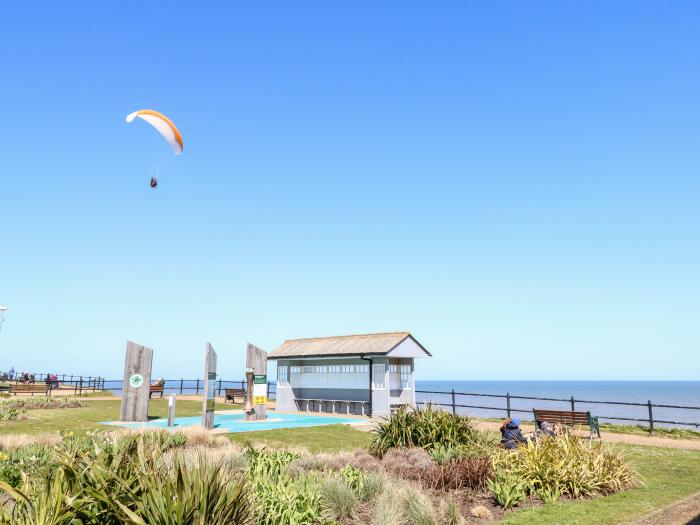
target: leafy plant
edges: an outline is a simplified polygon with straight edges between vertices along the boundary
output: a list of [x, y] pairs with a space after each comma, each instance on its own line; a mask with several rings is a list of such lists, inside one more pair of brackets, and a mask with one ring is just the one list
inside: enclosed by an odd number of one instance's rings
[[253, 500], [255, 508], [256, 523], [263, 525], [304, 525], [313, 523], [321, 517], [324, 509], [317, 480], [309, 476], [301, 475], [294, 478], [289, 474], [289, 466], [300, 455], [286, 451], [270, 451], [249, 447], [246, 452], [249, 460], [248, 474], [253, 487]]
[[495, 478], [489, 480], [487, 483], [488, 488], [497, 504], [506, 509], [513, 507], [518, 503], [525, 500], [527, 496], [526, 489], [528, 484], [511, 473], [498, 473]]
[[588, 440], [574, 435], [566, 434], [551, 438], [545, 438], [529, 442], [513, 451], [500, 450], [494, 454], [492, 459], [495, 470], [510, 473], [527, 483], [529, 492], [540, 495], [545, 494], [545, 498], [558, 498], [558, 495], [571, 498], [581, 498], [613, 493], [638, 483], [639, 478], [634, 469], [621, 455], [602, 442]]

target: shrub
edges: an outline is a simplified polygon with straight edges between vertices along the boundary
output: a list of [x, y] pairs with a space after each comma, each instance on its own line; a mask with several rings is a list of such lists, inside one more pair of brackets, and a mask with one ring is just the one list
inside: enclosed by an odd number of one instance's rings
[[487, 482], [488, 488], [497, 504], [506, 509], [513, 507], [518, 503], [525, 500], [527, 496], [526, 489], [528, 484], [511, 473], [499, 473], [495, 477]]
[[481, 490], [485, 489], [488, 481], [492, 476], [492, 467], [490, 458], [469, 457], [471, 458], [461, 458], [441, 464], [433, 464], [422, 472], [420, 478], [421, 484], [427, 488], [441, 490], [457, 490], [462, 489]]
[[15, 500], [10, 507], [5, 507], [0, 516], [0, 523], [59, 525], [74, 523], [97, 523], [108, 525], [127, 523], [155, 524], [204, 523], [214, 525], [249, 524], [252, 511], [244, 479], [221, 464], [206, 460], [202, 457], [197, 465], [188, 465], [174, 457], [170, 468], [161, 468], [162, 451], [182, 441], [176, 437], [167, 437], [159, 433], [142, 433], [116, 437], [103, 435], [66, 439], [54, 453], [60, 465], [54, 473], [25, 477], [19, 490], [0, 482], [0, 488]]
[[451, 446], [446, 446], [442, 444], [438, 444], [429, 450], [429, 454], [432, 459], [437, 463], [441, 465], [445, 463], [456, 459], [461, 456], [461, 451], [459, 448]]
[[446, 525], [463, 525], [465, 521], [460, 511], [459, 506], [453, 499], [449, 498], [443, 501], [443, 519]]
[[471, 420], [466, 417], [434, 409], [430, 406], [423, 409], [415, 409], [404, 406], [389, 418], [384, 418], [373, 432], [375, 436], [370, 446], [370, 452], [381, 457], [392, 447], [419, 447], [431, 449], [441, 445], [447, 447], [457, 447], [476, 443], [483, 439], [480, 432], [476, 430]]
[[336, 477], [329, 477], [322, 481], [322, 496], [325, 510], [328, 518], [335, 519], [340, 519], [350, 517], [358, 503], [357, 491], [347, 483], [345, 479]]
[[437, 519], [430, 499], [423, 493], [411, 487], [404, 490], [402, 501], [402, 515], [406, 522], [411, 525], [437, 525]]
[[499, 450], [492, 456], [495, 470], [510, 473], [526, 482], [529, 491], [551, 501], [559, 495], [572, 498], [581, 498], [613, 493], [636, 484], [638, 477], [632, 466], [619, 454], [600, 441], [592, 441], [573, 435], [566, 434], [552, 438], [545, 438], [529, 442], [513, 451]]
[[263, 525], [301, 525], [313, 523], [321, 517], [324, 509], [317, 480], [305, 475], [301, 475], [294, 478], [290, 475], [289, 466], [300, 455], [291, 452], [280, 450], [269, 451], [250, 447], [245, 451], [249, 461], [248, 474], [253, 486], [253, 500], [255, 508], [256, 523]]
[[375, 499], [383, 492], [385, 480], [383, 476], [375, 473], [371, 473], [366, 475], [362, 489], [359, 494], [361, 501], [370, 501]]
[[56, 466], [53, 460], [53, 453], [51, 447], [36, 444], [5, 452], [0, 452], [0, 480], [15, 488], [20, 486], [23, 473], [32, 478], [40, 478], [48, 475], [55, 470]]
[[493, 519], [493, 515], [489, 509], [483, 505], [477, 505], [470, 510], [471, 516], [482, 519], [491, 520]]
[[401, 478], [411, 480], [419, 480], [425, 471], [433, 467], [433, 462], [427, 452], [421, 448], [391, 448], [383, 457], [382, 464], [387, 472]]

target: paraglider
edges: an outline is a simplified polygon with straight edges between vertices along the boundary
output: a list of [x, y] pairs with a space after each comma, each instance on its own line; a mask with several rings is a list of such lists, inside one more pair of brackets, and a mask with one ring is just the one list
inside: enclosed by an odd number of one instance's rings
[[[137, 117], [147, 122], [157, 130], [170, 146], [175, 155], [180, 155], [184, 149], [184, 145], [181, 134], [175, 125], [168, 117], [161, 113], [153, 110], [144, 109], [129, 114], [126, 118], [127, 123], [133, 122]], [[158, 181], [157, 177], [152, 177], [150, 181], [150, 187], [154, 189], [158, 187]]]

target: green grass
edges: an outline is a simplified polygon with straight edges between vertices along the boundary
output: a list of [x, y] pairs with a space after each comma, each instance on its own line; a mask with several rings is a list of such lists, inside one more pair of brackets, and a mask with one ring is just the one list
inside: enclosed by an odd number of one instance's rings
[[572, 501], [536, 508], [526, 509], [512, 513], [502, 523], [509, 525], [537, 524], [542, 525], [558, 525], [564, 523], [568, 525], [584, 524], [588, 525], [624, 523], [700, 491], [700, 451], [639, 446], [617, 445], [634, 465], [646, 481], [643, 486], [603, 498], [581, 501]]
[[700, 432], [685, 428], [674, 428], [656, 427], [653, 433], [650, 433], [647, 426], [639, 425], [631, 425], [611, 424], [608, 423], [600, 425], [601, 431], [626, 434], [634, 434], [650, 436], [667, 437], [681, 439], [700, 439]]
[[242, 444], [250, 443], [268, 445], [274, 447], [303, 447], [312, 452], [337, 452], [367, 447], [372, 438], [372, 434], [354, 429], [346, 425], [339, 424], [315, 427], [280, 429], [241, 433], [225, 434], [231, 441]]
[[[58, 431], [72, 431], [78, 434], [83, 434], [88, 431], [107, 428], [99, 422], [119, 420], [120, 400], [93, 400], [85, 399], [85, 407], [67, 409], [31, 410], [26, 413], [27, 419], [5, 422], [0, 425], [0, 435], [18, 433], [31, 434], [50, 433]], [[202, 401], [178, 400], [176, 406], [177, 416], [192, 416], [201, 414], [202, 408]], [[149, 417], [167, 417], [167, 405], [168, 399], [151, 399], [149, 406]], [[219, 403], [216, 408], [221, 410], [241, 407], [236, 405]]]

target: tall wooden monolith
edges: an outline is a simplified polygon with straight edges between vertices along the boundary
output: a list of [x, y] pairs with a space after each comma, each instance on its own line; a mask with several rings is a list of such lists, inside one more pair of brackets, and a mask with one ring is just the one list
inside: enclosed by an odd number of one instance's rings
[[148, 408], [153, 354], [153, 350], [130, 341], [127, 342], [120, 416], [120, 421], [143, 422], [148, 421]]
[[216, 375], [217, 361], [217, 355], [210, 343], [207, 343], [205, 354], [205, 378], [204, 391], [203, 416], [202, 425], [207, 429], [212, 429], [214, 422], [215, 398], [217, 373]]
[[254, 420], [261, 420], [266, 418], [267, 390], [267, 352], [259, 348], [252, 344], [248, 343], [247, 347], [246, 362], [246, 368], [254, 370], [253, 385], [253, 400], [255, 413]]

